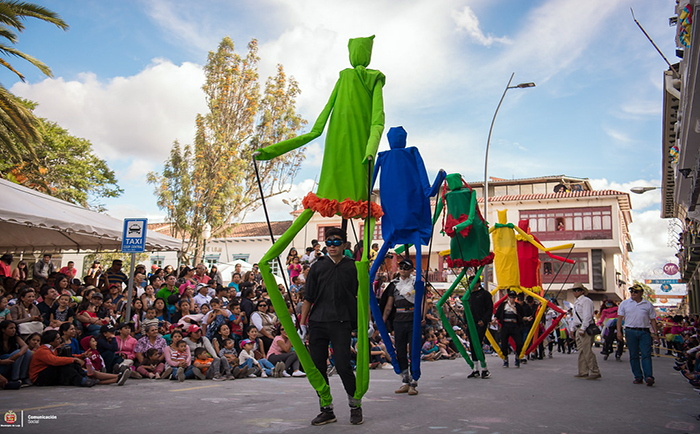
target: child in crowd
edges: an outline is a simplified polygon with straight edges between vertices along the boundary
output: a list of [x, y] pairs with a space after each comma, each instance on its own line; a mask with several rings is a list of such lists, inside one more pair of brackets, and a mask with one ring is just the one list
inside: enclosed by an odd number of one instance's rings
[[10, 310], [8, 307], [8, 301], [7, 296], [4, 295], [0, 296], [0, 321], [5, 320], [12, 320], [10, 312]]
[[430, 361], [434, 361], [438, 359], [440, 355], [440, 350], [435, 339], [433, 332], [427, 332], [429, 333], [425, 336], [425, 340], [421, 350], [422, 355], [420, 360]]
[[197, 347], [194, 352], [195, 358], [192, 371], [195, 377], [201, 380], [208, 379], [214, 379], [214, 370], [210, 368], [214, 360], [206, 351], [204, 347]]
[[93, 336], [89, 336], [81, 339], [81, 346], [86, 350], [83, 354], [85, 362], [85, 367], [88, 377], [94, 379], [99, 380], [99, 384], [104, 385], [117, 383], [119, 386], [123, 385], [130, 376], [130, 370], [124, 370], [119, 374], [112, 374], [104, 372], [104, 362], [97, 349], [97, 339]]
[[49, 311], [50, 319], [49, 326], [45, 330], [57, 330], [64, 323], [72, 323], [75, 317], [75, 312], [69, 305], [72, 298], [67, 294], [61, 294], [58, 298], [56, 302]]
[[[229, 338], [225, 338], [223, 342], [223, 348], [219, 352], [219, 357], [226, 360], [230, 366], [235, 367], [239, 366], [239, 361], [237, 353], [234, 346], [235, 344], [234, 340]], [[225, 376], [227, 380], [233, 380], [234, 376], [231, 372]]]
[[241, 312], [240, 303], [236, 300], [232, 300], [229, 304], [229, 308], [231, 312], [230, 321], [231, 321], [229, 325], [231, 331], [231, 335], [234, 340], [234, 348], [238, 347], [240, 342], [244, 338], [242, 337], [243, 331], [243, 327], [244, 323], [245, 313]]
[[152, 306], [147, 308], [146, 313], [146, 317], [141, 323], [141, 334], [146, 336], [146, 331], [148, 327], [152, 325], [157, 327], [159, 325], [159, 321], [156, 317], [156, 310], [154, 306]]
[[178, 342], [177, 341], [176, 350], [170, 352], [170, 366], [164, 373], [163, 378], [166, 378], [172, 371], [172, 376], [169, 377], [173, 380], [176, 379], [180, 382], [182, 382], [187, 378], [194, 378], [194, 374], [190, 368], [189, 370], [191, 359], [190, 350], [185, 340], [182, 340]]
[[158, 354], [158, 350], [154, 348], [149, 348], [144, 355], [142, 364], [137, 368], [137, 372], [143, 376], [152, 379], [159, 379], [161, 374], [164, 370], [164, 364], [158, 361], [159, 359]]
[[26, 340], [27, 345], [29, 350], [33, 353], [40, 347], [41, 343], [41, 335], [38, 333], [31, 333]]
[[[255, 359], [254, 352], [254, 342], [250, 339], [246, 339], [241, 342], [242, 349], [239, 356], [240, 367], [257, 368], [256, 371], [264, 378], [268, 377], [271, 373], [271, 368], [267, 369], [263, 369], [259, 361]], [[250, 374], [249, 377], [256, 377], [256, 374]], [[273, 369], [275, 367], [271, 365]]]

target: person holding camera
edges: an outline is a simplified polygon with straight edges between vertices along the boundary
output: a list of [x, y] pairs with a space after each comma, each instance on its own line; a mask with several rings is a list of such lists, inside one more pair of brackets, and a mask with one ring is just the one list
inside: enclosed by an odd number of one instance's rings
[[574, 306], [574, 314], [572, 318], [574, 332], [578, 354], [578, 374], [575, 375], [576, 378], [583, 378], [591, 380], [601, 378], [601, 374], [598, 366], [596, 357], [592, 350], [592, 346], [594, 342], [595, 336], [587, 333], [586, 331], [589, 326], [595, 325], [594, 310], [594, 305], [592, 300], [586, 296], [588, 293], [588, 289], [580, 283], [576, 283], [571, 289], [576, 299]]

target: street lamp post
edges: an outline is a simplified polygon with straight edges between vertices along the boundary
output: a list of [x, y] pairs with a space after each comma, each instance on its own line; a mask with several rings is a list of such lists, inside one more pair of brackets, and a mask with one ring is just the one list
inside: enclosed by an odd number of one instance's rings
[[205, 223], [202, 233], [203, 239], [203, 245], [202, 260], [202, 264], [205, 264], [206, 246], [208, 238], [211, 236], [211, 227], [209, 223]]
[[634, 187], [630, 189], [631, 192], [637, 194], [642, 194], [646, 192], [658, 189], [660, 189], [660, 187], [648, 186], [644, 186], [642, 187]]
[[[515, 73], [513, 72], [498, 104], [491, 123], [488, 135], [485, 155], [484, 184], [484, 218], [488, 220], [488, 161], [491, 137], [497, 114], [508, 90], [517, 88], [521, 89], [535, 87], [535, 83], [531, 82], [521, 83], [514, 86], [510, 86]], [[488, 269], [485, 266], [483, 273], [482, 272], [486, 289], [490, 291], [488, 284], [489, 280]]]

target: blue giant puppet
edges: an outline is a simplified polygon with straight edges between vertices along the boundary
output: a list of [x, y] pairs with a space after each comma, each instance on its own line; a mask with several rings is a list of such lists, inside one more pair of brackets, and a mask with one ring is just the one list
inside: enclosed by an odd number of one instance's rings
[[[412, 380], [418, 380], [420, 376], [421, 327], [424, 284], [421, 278], [421, 246], [429, 243], [432, 233], [431, 211], [429, 198], [436, 195], [445, 176], [445, 172], [441, 170], [431, 187], [420, 153], [416, 147], [406, 148], [406, 131], [401, 126], [391, 128], [387, 135], [391, 150], [378, 153], [373, 178], [375, 182], [381, 167], [380, 182], [380, 194], [383, 213], [381, 225], [384, 243], [375, 260], [370, 271], [370, 282], [374, 281], [377, 272], [384, 260], [388, 250], [398, 244], [414, 244], [416, 248], [416, 260], [417, 268], [414, 299], [413, 326], [411, 349], [411, 366]], [[404, 376], [404, 384], [411, 381], [405, 356], [398, 360], [385, 324], [374, 292], [370, 290], [370, 307], [378, 329], [389, 353], [396, 373]]]

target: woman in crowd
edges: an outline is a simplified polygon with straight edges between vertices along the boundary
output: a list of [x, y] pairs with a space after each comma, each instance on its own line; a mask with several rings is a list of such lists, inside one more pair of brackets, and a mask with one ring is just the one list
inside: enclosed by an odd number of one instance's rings
[[228, 324], [220, 324], [212, 339], [211, 343], [215, 350], [217, 355], [218, 355], [220, 351], [224, 346], [223, 342], [227, 339], [233, 339], [233, 336], [231, 334], [231, 330]]
[[58, 330], [64, 344], [64, 346], [69, 347], [71, 356], [78, 357], [82, 352], [78, 340], [76, 339], [77, 331], [74, 325], [70, 323], [65, 323], [60, 326]]
[[27, 338], [26, 343], [30, 352], [32, 353], [38, 349], [38, 348], [41, 344], [41, 334], [37, 333], [33, 333]]
[[24, 289], [19, 293], [18, 302], [10, 308], [11, 315], [18, 328], [20, 337], [22, 336], [26, 337], [35, 332], [42, 333], [44, 326], [40, 311], [34, 303], [36, 296], [33, 288], [29, 287]]
[[133, 330], [133, 325], [130, 323], [123, 323], [116, 326], [117, 334], [115, 337], [117, 345], [117, 349], [116, 354], [120, 356], [124, 360], [123, 364], [131, 367], [131, 378], [143, 378], [135, 369], [134, 365], [136, 361], [135, 348], [138, 342], [131, 334]]
[[251, 325], [257, 329], [264, 346], [261, 350], [264, 355], [270, 347], [274, 338], [274, 331], [278, 323], [277, 318], [274, 314], [268, 313], [269, 303], [267, 300], [260, 300], [257, 305], [257, 311], [253, 312], [251, 316]]
[[[134, 348], [136, 359], [139, 365], [146, 363], [150, 363], [145, 357], [146, 352], [153, 347], [157, 352], [156, 361], [156, 373], [160, 374], [164, 369], [165, 356], [164, 351], [167, 346], [167, 343], [164, 338], [158, 336], [158, 327], [151, 325], [146, 328], [146, 334], [138, 340]], [[140, 374], [144, 375], [143, 370], [138, 370]]]
[[69, 287], [70, 283], [69, 278], [62, 274], [58, 274], [55, 278], [54, 283], [54, 287], [58, 293], [60, 296], [60, 294], [69, 293]]
[[150, 307], [155, 303], [156, 297], [156, 293], [155, 289], [152, 285], [148, 285], [144, 288], [144, 292], [140, 298], [144, 309]]
[[18, 263], [16, 268], [13, 271], [11, 277], [17, 281], [25, 281], [27, 278], [27, 266], [26, 262], [22, 260]]
[[192, 379], [196, 377], [191, 366], [192, 359], [189, 346], [185, 343], [184, 345], [179, 345], [183, 339], [183, 333], [179, 330], [174, 330], [171, 334], [172, 343], [164, 349], [165, 360], [166, 368], [161, 376], [162, 379], [168, 379], [184, 381], [184, 379]]
[[221, 274], [218, 270], [218, 268], [216, 265], [212, 265], [211, 270], [208, 274], [211, 279], [215, 281], [218, 285], [223, 285], [223, 279]]
[[275, 367], [273, 372], [275, 377], [290, 376], [299, 377], [305, 376], [305, 373], [300, 370], [300, 363], [297, 355], [294, 351], [285, 330], [280, 327], [278, 335], [273, 340], [270, 349], [267, 354], [268, 361]]
[[169, 314], [167, 310], [165, 301], [161, 298], [157, 298], [154, 304], [156, 311], [156, 318], [160, 321], [169, 322]]
[[178, 282], [179, 286], [178, 287], [180, 295], [182, 295], [188, 287], [196, 288], [198, 282], [193, 278], [195, 273], [195, 269], [185, 266], [180, 273], [178, 277]]
[[95, 260], [89, 270], [87, 275], [96, 281], [100, 276], [102, 273], [102, 268], [99, 260]]
[[32, 355], [26, 344], [17, 333], [17, 327], [13, 322], [5, 320], [0, 323], [0, 374], [11, 381], [15, 381], [19, 380], [27, 384], [29, 383], [29, 377], [28, 373]]
[[166, 266], [163, 271], [164, 271], [164, 274], [163, 278], [164, 278], [170, 275], [175, 275], [175, 273], [172, 265], [166, 265]]

